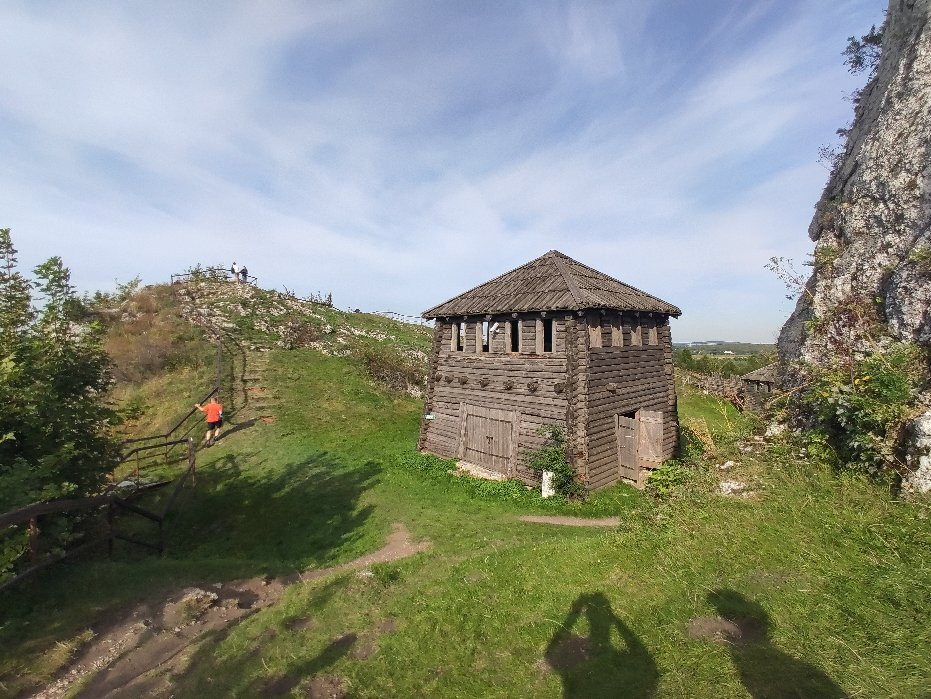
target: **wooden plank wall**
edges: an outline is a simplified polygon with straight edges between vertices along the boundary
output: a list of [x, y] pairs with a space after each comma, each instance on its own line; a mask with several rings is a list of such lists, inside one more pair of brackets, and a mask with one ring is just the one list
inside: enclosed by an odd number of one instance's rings
[[[649, 344], [652, 319], [647, 315], [607, 313], [577, 319], [571, 315], [555, 317], [553, 353], [535, 354], [537, 314], [521, 314], [521, 354], [509, 353], [507, 324], [512, 316], [494, 316], [488, 323], [499, 322], [499, 330], [491, 336], [491, 352], [478, 352], [476, 340], [483, 317], [466, 322], [464, 352], [451, 351], [452, 323], [462, 319], [437, 320], [426, 401], [427, 409], [436, 419], [422, 422], [419, 448], [447, 458], [456, 458], [460, 428], [460, 403], [519, 412], [516, 475], [529, 484], [537, 480], [522, 461], [524, 453], [543, 444], [536, 430], [543, 424], [562, 424], [567, 427], [571, 460], [579, 478], [589, 490], [608, 485], [619, 478], [613, 416], [642, 409], [663, 411], [663, 459], [673, 456], [678, 438], [670, 329], [666, 318], [656, 318], [656, 345]], [[593, 334], [600, 327], [601, 347], [591, 347]], [[639, 326], [642, 344], [633, 346]], [[532, 392], [526, 384], [535, 380], [539, 388]], [[514, 383], [510, 389], [505, 388], [506, 380]]]
[[[678, 435], [670, 337], [668, 323], [665, 319], [658, 319], [655, 345], [648, 344], [651, 319], [625, 314], [619, 319], [625, 346], [612, 346], [612, 321], [617, 322], [616, 314], [607, 313], [602, 319], [602, 348], [589, 348], [587, 417], [588, 473], [586, 489], [605, 487], [619, 479], [614, 415], [629, 413], [641, 409], [662, 411], [664, 416], [663, 435], [663, 458], [670, 458], [674, 452]], [[636, 338], [636, 327], [640, 324], [642, 345], [631, 345], [631, 340]]]
[[[535, 315], [521, 315], [522, 346], [526, 351], [516, 355], [507, 351], [505, 323], [513, 319], [509, 316], [492, 317], [489, 324], [499, 323], [498, 332], [492, 335], [491, 352], [477, 352], [476, 329], [485, 318], [471, 319], [466, 324], [464, 352], [454, 352], [449, 349], [452, 338], [452, 323], [461, 319], [438, 320], [431, 357], [431, 369], [426, 402], [435, 419], [422, 421], [419, 446], [422, 450], [448, 458], [456, 458], [460, 431], [460, 403], [495, 409], [518, 411], [519, 418], [516, 453], [515, 476], [531, 485], [539, 480], [525, 465], [523, 456], [526, 451], [542, 445], [543, 439], [536, 432], [542, 424], [565, 424], [567, 408], [565, 334], [565, 318], [557, 319], [554, 335], [554, 352], [539, 354], [525, 352], [536, 346]], [[536, 391], [527, 386], [530, 382], [536, 382]], [[506, 382], [512, 382], [511, 388], [506, 388]]]
[[[433, 409], [432, 399], [435, 393], [436, 367], [441, 350], [449, 348], [452, 341], [453, 333], [451, 326], [436, 323], [434, 327], [432, 351], [430, 357], [430, 365], [431, 369], [428, 373], [425, 406], [425, 413], [431, 413]], [[418, 441], [418, 449], [425, 449], [426, 432], [424, 425], [430, 421], [422, 420], [420, 433]]]

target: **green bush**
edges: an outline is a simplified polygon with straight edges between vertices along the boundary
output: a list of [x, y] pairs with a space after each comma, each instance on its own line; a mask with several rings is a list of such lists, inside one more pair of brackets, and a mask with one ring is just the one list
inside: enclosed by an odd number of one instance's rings
[[897, 343], [888, 349], [826, 369], [808, 368], [810, 384], [801, 401], [816, 422], [816, 427], [809, 439], [812, 451], [837, 467], [846, 467], [876, 475], [894, 468], [898, 464], [897, 445], [904, 425], [915, 409], [917, 396], [927, 381], [927, 367], [924, 354], [918, 346], [908, 343]]
[[583, 491], [581, 484], [576, 481], [574, 472], [569, 461], [565, 433], [562, 427], [558, 425], [544, 425], [539, 428], [538, 433], [547, 438], [543, 446], [526, 454], [526, 460], [528, 467], [541, 477], [544, 471], [549, 471], [553, 473], [553, 486], [557, 494], [566, 498], [579, 497]]
[[371, 378], [396, 391], [407, 391], [413, 386], [423, 389], [426, 383], [426, 366], [412, 357], [403, 354], [389, 347], [378, 345], [362, 345], [352, 350], [354, 354], [362, 364], [366, 372]]
[[[34, 268], [32, 280], [18, 272], [16, 254], [9, 229], [0, 229], [0, 406], [0, 513], [34, 502], [95, 492], [102, 484], [117, 458], [117, 444], [110, 429], [117, 416], [102, 400], [111, 383], [109, 360], [101, 346], [102, 330], [98, 324], [83, 322], [83, 308], [71, 285], [69, 271], [57, 256]], [[0, 538], [0, 580], [9, 575], [24, 552], [22, 531], [5, 531]], [[42, 528], [53, 546], [63, 545], [71, 535], [67, 525], [58, 530], [50, 518], [46, 518]]]
[[657, 497], [666, 497], [672, 494], [688, 482], [690, 475], [689, 471], [678, 460], [668, 460], [650, 474], [647, 483], [647, 492]]

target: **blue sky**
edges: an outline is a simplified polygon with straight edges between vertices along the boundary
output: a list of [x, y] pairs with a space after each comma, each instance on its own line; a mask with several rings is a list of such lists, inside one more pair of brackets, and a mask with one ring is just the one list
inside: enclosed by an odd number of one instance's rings
[[673, 324], [674, 341], [725, 339], [771, 342], [791, 308], [782, 284], [762, 267], [775, 254], [803, 260], [812, 247], [806, 230], [827, 175], [816, 154], [853, 115], [848, 95], [863, 79], [847, 75], [840, 53], [849, 37], [883, 21], [883, 0], [478, 1], [434, 2], [264, 0], [260, 2], [5, 2], [0, 7], [0, 226], [11, 227], [24, 266], [61, 254], [81, 291], [108, 287], [139, 274], [150, 284], [195, 264], [244, 262], [265, 286], [331, 294], [339, 307], [416, 313], [553, 248], [680, 306], [684, 315]]

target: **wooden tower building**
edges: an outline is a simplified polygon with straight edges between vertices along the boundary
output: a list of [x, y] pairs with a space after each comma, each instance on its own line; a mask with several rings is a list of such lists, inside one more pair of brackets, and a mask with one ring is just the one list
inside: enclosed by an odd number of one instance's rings
[[566, 431], [571, 462], [577, 477], [588, 491], [623, 480], [642, 487], [648, 473], [674, 454], [678, 432], [669, 317], [681, 315], [679, 308], [586, 266], [555, 250], [422, 313], [436, 322], [419, 449], [444, 457], [459, 459], [532, 485], [538, 479], [525, 463], [524, 454], [543, 443], [537, 429], [543, 424], [560, 424]]

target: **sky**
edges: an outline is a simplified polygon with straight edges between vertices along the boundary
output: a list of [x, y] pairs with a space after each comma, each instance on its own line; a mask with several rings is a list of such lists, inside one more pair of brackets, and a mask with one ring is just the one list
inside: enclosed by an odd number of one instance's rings
[[803, 262], [813, 247], [806, 230], [828, 174], [817, 154], [853, 116], [849, 95], [864, 79], [847, 73], [841, 53], [848, 38], [882, 22], [885, 0], [513, 0], [411, 1], [375, 0], [266, 0], [250, 2], [44, 2], [5, 0], [0, 15], [0, 227], [10, 227], [25, 270], [56, 254], [63, 258], [79, 291], [108, 289], [139, 274], [145, 283], [158, 283], [196, 264], [245, 264], [264, 287], [331, 294], [338, 307], [415, 314], [553, 249], [681, 307], [683, 315], [672, 323], [673, 340], [773, 341], [792, 307], [782, 283], [763, 267], [773, 255]]

